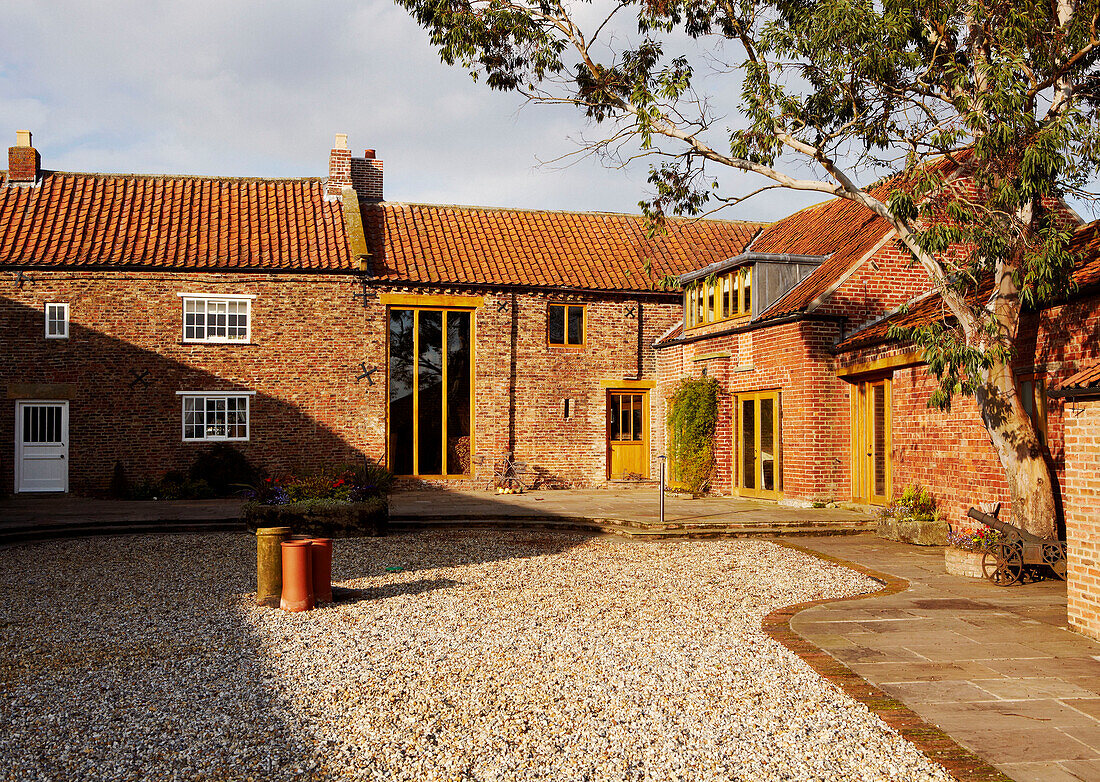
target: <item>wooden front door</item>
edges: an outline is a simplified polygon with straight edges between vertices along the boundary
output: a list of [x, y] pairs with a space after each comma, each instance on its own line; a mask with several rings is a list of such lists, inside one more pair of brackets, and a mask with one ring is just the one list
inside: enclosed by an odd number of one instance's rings
[[608, 456], [608, 477], [613, 480], [644, 479], [649, 478], [649, 452], [648, 439], [649, 423], [648, 392], [635, 390], [610, 390], [608, 394], [607, 420]]
[[891, 391], [889, 378], [880, 380], [860, 382], [852, 391], [852, 454], [853, 496], [855, 500], [877, 505], [887, 504], [891, 498]]
[[739, 493], [746, 496], [774, 499], [778, 497], [781, 479], [780, 466], [780, 422], [779, 393], [774, 391], [737, 395], [737, 433]]
[[68, 485], [68, 401], [17, 401], [16, 406], [16, 434], [15, 487], [17, 492], [67, 492]]

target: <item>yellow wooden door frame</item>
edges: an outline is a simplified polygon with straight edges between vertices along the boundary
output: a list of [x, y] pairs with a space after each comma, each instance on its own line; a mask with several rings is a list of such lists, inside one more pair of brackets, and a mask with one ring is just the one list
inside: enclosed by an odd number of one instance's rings
[[[781, 413], [779, 389], [764, 391], [736, 394], [735, 399], [736, 410], [734, 420], [736, 427], [733, 438], [735, 466], [734, 471], [737, 495], [768, 499], [777, 499], [782, 493]], [[763, 462], [761, 458], [762, 434], [760, 411], [761, 401], [769, 398], [773, 403], [772, 426], [772, 437], [773, 487], [770, 491], [763, 488]], [[753, 464], [753, 487], [745, 487], [744, 463], [744, 426], [743, 415], [745, 402], [752, 402], [754, 414], [753, 427], [753, 452], [755, 456]]]
[[[642, 441], [631, 441], [630, 447], [642, 451], [641, 464], [642, 469], [640, 473], [643, 479], [648, 479], [650, 472], [650, 424], [649, 393], [648, 389], [640, 388], [608, 388], [606, 397], [605, 434], [607, 449], [607, 475], [609, 479], [613, 479], [613, 464], [614, 444], [612, 440], [611, 423], [612, 402], [617, 399], [619, 418], [620, 434], [623, 426], [622, 399], [627, 396], [639, 397], [642, 411]], [[631, 421], [631, 433], [633, 433], [633, 422]]]
[[[391, 310], [408, 310], [413, 312], [413, 347], [412, 352], [413, 374], [412, 386], [413, 390], [413, 438], [412, 442], [413, 470], [411, 477], [452, 478], [471, 478], [474, 474], [476, 398], [475, 392], [476, 364], [476, 330], [475, 303], [468, 306], [431, 306], [431, 302], [439, 300], [449, 304], [466, 302], [473, 297], [438, 297], [426, 296], [417, 298], [418, 304], [392, 303], [386, 310], [386, 453], [387, 465], [393, 466], [389, 380], [390, 376], [390, 348], [389, 327]], [[419, 470], [419, 324], [420, 312], [441, 312], [442, 323], [441, 334], [441, 353], [443, 397], [441, 414], [442, 436], [442, 460], [440, 473], [422, 475]], [[469, 370], [469, 426], [470, 430], [469, 459], [469, 472], [460, 474], [448, 474], [448, 406], [447, 399], [448, 377], [447, 341], [448, 337], [448, 314], [453, 312], [468, 313], [470, 317], [469, 334], [470, 365]], [[476, 297], [476, 302], [481, 303], [481, 297]]]
[[[857, 383], [851, 395], [851, 443], [852, 487], [853, 500], [875, 505], [886, 505], [892, 498], [892, 391], [890, 378], [881, 378], [873, 380], [865, 380]], [[883, 401], [883, 418], [881, 425], [882, 453], [878, 451], [877, 435], [879, 431], [875, 419], [875, 389], [880, 389]], [[883, 470], [883, 491], [876, 494], [876, 460], [882, 456]]]

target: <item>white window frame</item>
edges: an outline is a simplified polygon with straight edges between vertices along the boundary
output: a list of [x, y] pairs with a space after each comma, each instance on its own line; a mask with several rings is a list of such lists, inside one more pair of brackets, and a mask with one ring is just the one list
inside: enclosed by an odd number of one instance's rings
[[[68, 303], [58, 302], [46, 302], [44, 306], [45, 339], [69, 339], [69, 307]], [[63, 328], [62, 333], [51, 333], [51, 308], [61, 308], [62, 315], [61, 324]]]
[[[176, 294], [181, 298], [181, 335], [183, 343], [230, 344], [251, 344], [251, 302], [256, 295], [205, 293], [181, 293]], [[201, 302], [203, 311], [203, 337], [188, 336], [187, 311], [189, 303], [198, 303]], [[229, 337], [228, 312], [230, 302], [238, 306], [243, 303], [245, 323], [243, 337]], [[226, 336], [210, 336], [209, 311], [211, 305], [225, 305], [226, 313]]]
[[[249, 441], [251, 432], [251, 398], [257, 392], [251, 391], [180, 391], [176, 394], [181, 398], [181, 437], [184, 442], [210, 442]], [[201, 400], [203, 417], [211, 412], [209, 402], [215, 402], [215, 408], [213, 412], [217, 414], [216, 403], [222, 401], [222, 413], [224, 417], [226, 435], [211, 435], [203, 431], [202, 436], [188, 436], [188, 407], [190, 402], [192, 407]], [[244, 436], [228, 436], [228, 399], [238, 400], [238, 404], [243, 400], [244, 423]], [[208, 424], [204, 421], [203, 425], [204, 431]]]

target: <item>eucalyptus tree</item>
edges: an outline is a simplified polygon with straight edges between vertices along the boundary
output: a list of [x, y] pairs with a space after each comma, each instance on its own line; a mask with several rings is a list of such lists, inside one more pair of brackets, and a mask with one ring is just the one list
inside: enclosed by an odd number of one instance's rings
[[538, 104], [574, 104], [600, 132], [591, 149], [651, 157], [652, 197], [641, 205], [655, 227], [669, 214], [699, 215], [774, 187], [813, 192], [852, 200], [886, 220], [943, 299], [944, 321], [893, 335], [917, 341], [939, 382], [931, 402], [946, 408], [957, 393], [972, 395], [1008, 478], [1015, 520], [1036, 534], [1053, 534], [1055, 519], [1052, 478], [1011, 370], [1023, 312], [1065, 294], [1073, 261], [1066, 245], [1073, 227], [1056, 206], [1067, 194], [1087, 198], [1100, 161], [1100, 137], [1096, 125], [1100, 89], [1098, 0], [591, 0], [396, 0], [426, 29], [445, 63], [466, 67], [492, 89], [514, 92]]

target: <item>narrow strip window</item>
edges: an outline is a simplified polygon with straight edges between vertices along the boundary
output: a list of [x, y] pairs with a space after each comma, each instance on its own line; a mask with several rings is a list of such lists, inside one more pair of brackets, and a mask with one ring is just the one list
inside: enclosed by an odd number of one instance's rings
[[191, 395], [183, 396], [183, 441], [217, 441], [236, 440], [241, 441], [249, 439], [249, 396], [225, 395]]
[[69, 312], [67, 303], [46, 303], [45, 308], [45, 338], [50, 339], [64, 339], [69, 337], [68, 326]]
[[211, 342], [215, 343], [238, 342], [248, 342], [250, 338], [250, 299], [227, 299], [183, 298], [183, 334], [185, 342]]
[[547, 311], [547, 336], [549, 345], [579, 347], [585, 345], [584, 322], [584, 305], [549, 304]]

